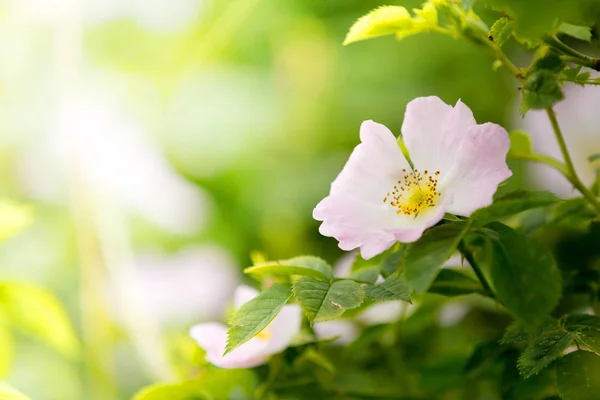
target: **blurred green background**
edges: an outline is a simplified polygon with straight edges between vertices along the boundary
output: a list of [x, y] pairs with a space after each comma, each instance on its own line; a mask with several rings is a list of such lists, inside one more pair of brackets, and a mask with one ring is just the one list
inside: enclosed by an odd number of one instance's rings
[[[87, 0], [17, 0], [0, 2], [0, 158], [1, 196], [31, 206], [34, 220], [26, 229], [0, 244], [0, 280], [10, 282], [32, 282], [50, 290], [65, 305], [82, 347], [69, 356], [46, 343], [44, 331], [53, 329], [43, 312], [30, 315], [41, 333], [37, 336], [0, 324], [14, 339], [0, 340], [3, 379], [37, 399], [126, 399], [143, 385], [173, 376], [172, 362], [187, 351], [186, 333], [191, 323], [222, 317], [228, 299], [255, 250], [274, 260], [306, 253], [317, 254], [334, 263], [342, 254], [334, 239], [321, 237], [311, 214], [358, 141], [358, 128], [363, 120], [372, 119], [399, 133], [406, 104], [417, 96], [437, 95], [451, 105], [461, 98], [472, 110], [479, 122], [493, 121], [510, 129], [515, 126], [517, 83], [504, 71], [494, 71], [488, 55], [469, 44], [431, 33], [396, 42], [392, 37], [341, 47], [346, 31], [356, 18], [382, 4], [420, 5], [418, 1], [324, 0]], [[515, 187], [526, 185], [521, 166], [514, 166], [516, 173], [508, 185]], [[508, 48], [519, 64], [529, 59], [515, 48]], [[491, 23], [498, 14], [482, 8], [482, 17]]]

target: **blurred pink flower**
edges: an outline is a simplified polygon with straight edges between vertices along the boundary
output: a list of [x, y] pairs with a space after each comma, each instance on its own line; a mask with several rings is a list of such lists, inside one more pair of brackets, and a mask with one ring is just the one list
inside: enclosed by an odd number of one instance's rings
[[508, 135], [504, 128], [492, 123], [477, 124], [470, 109], [460, 101], [452, 108], [437, 97], [416, 98], [408, 104], [402, 128], [403, 139], [415, 169], [406, 160], [392, 132], [383, 125], [370, 121], [363, 122], [360, 131], [361, 143], [354, 150], [344, 168], [331, 185], [330, 194], [317, 205], [313, 213], [314, 218], [323, 222], [320, 227], [321, 234], [337, 238], [341, 250], [360, 248], [363, 258], [368, 259], [384, 251], [396, 242], [413, 242], [421, 236], [424, 230], [440, 221], [445, 213], [467, 216], [479, 208], [489, 205], [499, 184], [512, 175], [504, 160], [510, 145]]
[[[566, 98], [554, 107], [570, 153], [575, 167], [583, 182], [587, 185], [591, 184], [595, 177], [595, 172], [599, 165], [588, 162], [587, 157], [600, 151], [599, 129], [600, 123], [600, 115], [597, 110], [600, 103], [600, 91], [597, 87], [591, 86], [584, 87], [574, 84], [568, 84], [564, 90]], [[548, 117], [544, 111], [530, 110], [523, 120], [518, 116], [517, 129], [521, 129], [530, 134], [536, 152], [549, 155], [563, 161], [563, 159], [552, 130]], [[549, 190], [562, 197], [571, 197], [576, 195], [572, 185], [557, 171], [545, 165], [539, 164], [531, 164], [529, 166], [534, 184], [540, 188]]]
[[[284, 305], [279, 313], [258, 335], [224, 356], [227, 338], [227, 326], [221, 323], [213, 322], [197, 324], [190, 329], [190, 335], [206, 352], [206, 360], [214, 365], [224, 368], [251, 368], [265, 363], [272, 355], [280, 352], [287, 348], [294, 336], [300, 331], [302, 314], [299, 306], [295, 304]], [[241, 285], [235, 290], [234, 301], [236, 309], [258, 295], [258, 291], [250, 287]]]

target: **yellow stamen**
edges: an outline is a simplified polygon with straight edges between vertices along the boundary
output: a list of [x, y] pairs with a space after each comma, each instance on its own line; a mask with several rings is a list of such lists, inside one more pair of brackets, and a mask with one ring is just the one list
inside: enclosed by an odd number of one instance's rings
[[440, 196], [440, 194], [437, 190], [439, 171], [435, 171], [434, 175], [430, 175], [426, 169], [423, 174], [416, 169], [414, 171], [406, 173], [401, 180], [397, 181], [397, 185], [394, 185], [391, 192], [386, 193], [383, 202], [388, 204], [396, 209], [396, 214], [411, 215], [416, 215], [425, 208], [433, 206]]
[[268, 340], [272, 337], [272, 333], [271, 329], [264, 329], [256, 335], [257, 339], [265, 341]]

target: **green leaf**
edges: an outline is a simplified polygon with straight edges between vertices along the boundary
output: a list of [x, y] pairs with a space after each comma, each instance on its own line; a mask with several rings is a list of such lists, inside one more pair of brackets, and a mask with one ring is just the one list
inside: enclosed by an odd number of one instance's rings
[[548, 206], [556, 203], [560, 200], [556, 196], [549, 192], [540, 191], [524, 190], [520, 189], [509, 193], [502, 196], [496, 200], [489, 206], [478, 210], [473, 213], [471, 217], [474, 226], [483, 226], [491, 222], [512, 216], [519, 213], [530, 209]]
[[426, 292], [438, 273], [439, 269], [450, 256], [455, 252], [458, 245], [470, 227], [469, 223], [460, 221], [446, 224], [434, 227], [425, 232], [421, 238], [408, 246], [405, 254], [404, 263], [405, 276], [408, 283], [414, 288], [417, 293], [422, 293]]
[[379, 267], [375, 266], [370, 267], [362, 268], [356, 271], [352, 272], [349, 278], [353, 280], [361, 283], [365, 283], [373, 285], [377, 281], [380, 272]]
[[370, 299], [376, 301], [388, 301], [401, 300], [409, 302], [411, 299], [412, 289], [406, 281], [403, 275], [397, 277], [393, 275], [386, 279], [381, 284], [374, 286], [369, 286], [365, 287], [366, 296]]
[[577, 343], [585, 347], [600, 356], [600, 317], [582, 314], [583, 315], [572, 315], [568, 316], [563, 320], [562, 325], [564, 329], [572, 333]]
[[79, 349], [79, 344], [68, 317], [62, 306], [53, 294], [40, 287], [28, 284], [4, 282], [0, 284], [0, 308], [5, 312], [8, 322], [22, 329], [28, 334], [35, 336], [62, 353], [64, 356], [74, 357]]
[[383, 277], [386, 278], [395, 273], [400, 269], [402, 264], [405, 252], [408, 246], [405, 244], [397, 244], [400, 246], [398, 250], [394, 251], [385, 257], [380, 265], [380, 272]]
[[513, 131], [509, 133], [510, 143], [510, 148], [507, 157], [513, 157], [526, 156], [532, 154], [532, 146], [531, 141], [529, 135], [523, 132], [519, 131]]
[[300, 256], [289, 259], [263, 263], [244, 269], [244, 273], [261, 276], [266, 275], [282, 276], [293, 275], [310, 276], [319, 279], [323, 279], [330, 280], [333, 276], [332, 268], [327, 262], [320, 258], [312, 256]]
[[0, 400], [30, 400], [30, 398], [24, 394], [16, 390], [6, 383], [2, 382], [0, 382]]
[[587, 158], [589, 163], [592, 163], [598, 160], [600, 160], [600, 153], [596, 153], [591, 155]]
[[435, 293], [450, 297], [475, 293], [482, 293], [483, 289], [478, 281], [465, 271], [461, 269], [447, 268], [442, 269], [429, 289], [429, 293]]
[[546, 70], [555, 73], [559, 73], [563, 69], [565, 65], [561, 58], [557, 54], [549, 53], [535, 61], [533, 65], [532, 71], [542, 70]]
[[526, 378], [536, 374], [560, 356], [573, 342], [575, 336], [571, 333], [560, 330], [546, 332], [529, 343], [519, 359], [518, 366], [521, 374]]
[[206, 400], [207, 396], [195, 383], [182, 383], [164, 384], [160, 383], [144, 388], [133, 397], [133, 400]]
[[556, 76], [551, 72], [544, 70], [538, 70], [529, 75], [522, 91], [522, 97], [521, 112], [523, 115], [530, 109], [543, 109], [551, 106], [564, 98], [561, 88]]
[[314, 279], [309, 277], [302, 277], [294, 283], [294, 292], [302, 306], [305, 313], [312, 324], [333, 319], [342, 315], [345, 310], [359, 307], [364, 298], [364, 292], [361, 286], [357, 282], [350, 280], [342, 280], [331, 283]]
[[229, 321], [231, 327], [228, 332], [227, 344], [225, 354], [230, 352], [255, 336], [268, 325], [292, 296], [292, 290], [289, 284], [278, 283], [274, 284], [254, 298], [240, 307]]
[[557, 366], [557, 383], [560, 394], [563, 400], [597, 400], [600, 392], [600, 361], [600, 357], [594, 353], [583, 351], [575, 351], [565, 356], [558, 361]]
[[471, 10], [475, 1], [476, 0], [461, 0], [461, 4], [463, 9], [466, 11], [467, 11]]
[[562, 75], [565, 79], [570, 80], [576, 80], [576, 78], [580, 72], [583, 67], [581, 66], [575, 66], [577, 67], [566, 68], [566, 69], [562, 71]]
[[501, 47], [506, 43], [512, 35], [514, 28], [514, 22], [510, 19], [506, 17], [500, 17], [492, 26], [490, 30], [489, 35], [498, 46]]
[[549, 250], [538, 242], [517, 232], [502, 223], [494, 222], [487, 226], [497, 233], [497, 237], [489, 237], [485, 251], [476, 252], [476, 257], [482, 265], [486, 266], [497, 297], [526, 327], [535, 327], [544, 321], [557, 304], [561, 294], [562, 287], [560, 273]]
[[402, 30], [411, 29], [413, 25], [412, 18], [409, 12], [404, 7], [398, 6], [383, 6], [373, 10], [356, 21], [350, 29], [343, 43], [345, 45], [355, 42], [379, 36], [390, 35]]
[[562, 23], [558, 28], [559, 32], [560, 32], [569, 36], [583, 41], [590, 42], [592, 37], [591, 28], [587, 26], [582, 26], [574, 25], [566, 23]]

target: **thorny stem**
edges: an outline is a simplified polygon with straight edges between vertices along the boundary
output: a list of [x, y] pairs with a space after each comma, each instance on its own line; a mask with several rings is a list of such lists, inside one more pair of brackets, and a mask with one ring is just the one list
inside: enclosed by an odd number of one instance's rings
[[600, 213], [600, 201], [594, 195], [581, 181], [576, 171], [569, 153], [561, 130], [557, 120], [556, 115], [552, 107], [547, 107], [546, 111], [551, 123], [558, 144], [565, 161], [566, 171], [561, 171], [566, 178], [572, 183], [577, 190], [579, 190], [595, 209]]

